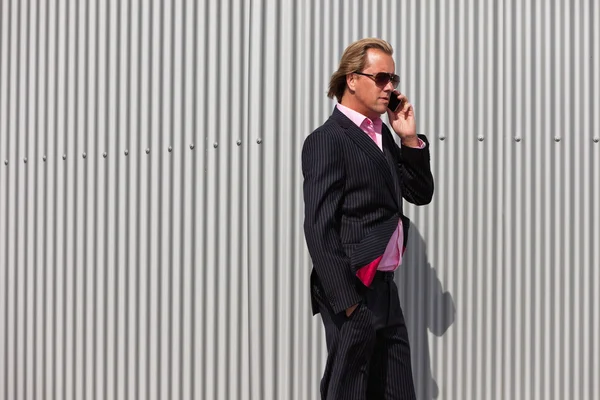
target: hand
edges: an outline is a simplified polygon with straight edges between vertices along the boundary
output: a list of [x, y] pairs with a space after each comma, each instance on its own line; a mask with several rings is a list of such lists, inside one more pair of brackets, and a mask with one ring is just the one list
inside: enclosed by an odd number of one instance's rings
[[346, 316], [349, 317], [350, 317], [353, 312], [354, 312], [358, 305], [358, 303], [346, 309]]
[[408, 101], [406, 96], [397, 91], [393, 91], [390, 96], [396, 96], [401, 102], [396, 111], [394, 112], [388, 109], [387, 113], [388, 113], [389, 120], [395, 133], [400, 137], [402, 144], [411, 147], [419, 147], [419, 143], [416, 131], [416, 121], [413, 106]]

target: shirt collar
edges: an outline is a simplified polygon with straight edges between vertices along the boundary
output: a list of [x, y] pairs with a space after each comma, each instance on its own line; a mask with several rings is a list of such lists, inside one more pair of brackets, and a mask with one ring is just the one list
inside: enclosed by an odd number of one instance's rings
[[382, 121], [379, 117], [374, 120], [372, 120], [360, 113], [354, 110], [339, 103], [336, 104], [337, 108], [345, 115], [356, 125], [363, 130], [371, 123], [373, 124], [373, 128], [376, 133], [381, 134], [382, 128]]

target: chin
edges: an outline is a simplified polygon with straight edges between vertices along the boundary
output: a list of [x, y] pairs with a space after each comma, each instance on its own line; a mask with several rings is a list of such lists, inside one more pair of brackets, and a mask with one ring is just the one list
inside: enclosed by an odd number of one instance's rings
[[382, 106], [381, 106], [374, 109], [373, 111], [378, 113], [380, 115], [384, 114], [386, 112], [387, 108], [387, 104]]

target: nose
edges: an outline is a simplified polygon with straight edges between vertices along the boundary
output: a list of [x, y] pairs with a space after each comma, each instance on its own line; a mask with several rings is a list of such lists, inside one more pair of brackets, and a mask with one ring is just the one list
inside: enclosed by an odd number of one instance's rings
[[384, 87], [384, 91], [388, 93], [391, 93], [394, 89], [393, 83], [390, 79]]

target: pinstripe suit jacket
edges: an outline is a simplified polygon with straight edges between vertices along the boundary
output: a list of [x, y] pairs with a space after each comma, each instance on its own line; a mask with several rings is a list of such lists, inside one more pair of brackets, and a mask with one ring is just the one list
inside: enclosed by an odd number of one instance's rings
[[311, 292], [313, 315], [318, 313], [314, 296], [320, 295], [327, 299], [336, 314], [361, 301], [364, 286], [356, 275], [359, 269], [383, 254], [400, 218], [403, 222], [405, 246], [410, 222], [403, 213], [402, 198], [416, 205], [429, 204], [434, 190], [434, 183], [430, 168], [429, 143], [424, 135], [418, 135], [425, 143], [424, 150], [397, 146], [388, 127], [383, 123], [382, 135], [383, 153], [374, 141], [341, 112], [336, 107], [329, 119], [306, 138], [302, 150], [303, 191], [305, 207], [304, 224], [305, 237], [313, 265], [311, 276]]

